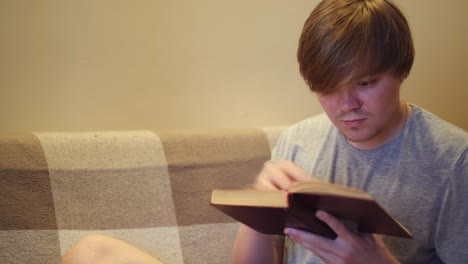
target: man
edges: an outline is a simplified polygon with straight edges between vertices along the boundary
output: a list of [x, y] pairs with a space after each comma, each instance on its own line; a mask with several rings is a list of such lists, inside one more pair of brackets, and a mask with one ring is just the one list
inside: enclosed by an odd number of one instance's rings
[[[468, 263], [468, 203], [468, 174], [467, 163], [468, 137], [465, 131], [446, 122], [417, 106], [406, 104], [400, 97], [400, 85], [411, 71], [414, 55], [413, 44], [407, 21], [398, 8], [389, 0], [323, 0], [313, 11], [304, 26], [299, 45], [298, 58], [301, 73], [326, 113], [305, 120], [287, 129], [278, 142], [272, 154], [272, 160], [267, 162], [253, 185], [260, 190], [288, 190], [295, 181], [320, 180], [351, 186], [367, 191], [388, 211], [408, 228], [414, 236], [413, 240], [351, 232], [336, 218], [320, 210], [316, 216], [330, 226], [339, 236], [332, 240], [299, 230], [285, 229], [285, 237], [263, 235], [245, 226], [240, 228], [233, 247], [233, 263], [240, 263], [370, 263]], [[62, 263], [160, 263], [152, 257], [121, 241], [103, 236], [95, 235], [83, 238], [65, 255]]]
[[272, 154], [272, 161], [267, 162], [254, 183], [254, 187], [260, 190], [288, 190], [295, 181], [321, 180], [350, 186], [367, 191], [389, 212], [412, 232], [414, 240], [356, 233], [349, 230], [339, 220], [323, 211], [316, 212], [317, 217], [330, 226], [339, 236], [332, 240], [300, 230], [285, 228], [286, 238], [261, 234], [243, 225], [239, 230], [233, 248], [233, 263], [365, 263], [468, 263], [468, 199], [468, 174], [467, 163], [468, 135], [465, 131], [446, 122], [418, 106], [405, 103], [400, 97], [400, 85], [411, 71], [414, 55], [412, 39], [407, 21], [396, 5], [390, 0], [323, 0], [312, 12], [306, 22], [299, 42], [298, 59], [302, 76], [316, 96], [325, 113], [302, 121], [286, 130], [280, 138]]

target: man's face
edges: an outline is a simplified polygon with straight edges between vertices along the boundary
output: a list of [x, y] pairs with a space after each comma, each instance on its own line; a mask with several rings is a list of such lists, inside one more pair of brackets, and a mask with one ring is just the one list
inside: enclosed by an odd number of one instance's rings
[[358, 148], [365, 149], [371, 149], [382, 145], [399, 133], [406, 117], [403, 105], [400, 101], [400, 84], [404, 78], [395, 76], [390, 73], [386, 72], [362, 78], [350, 84], [341, 85], [337, 89], [330, 93], [317, 93], [317, 97], [321, 105], [331, 121], [351, 144]]

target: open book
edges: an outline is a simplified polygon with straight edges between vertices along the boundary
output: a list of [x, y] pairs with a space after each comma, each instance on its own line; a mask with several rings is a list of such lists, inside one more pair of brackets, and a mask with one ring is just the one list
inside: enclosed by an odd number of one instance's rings
[[323, 182], [309, 181], [296, 184], [289, 192], [281, 191], [262, 191], [245, 189], [241, 190], [230, 190], [216, 189], [212, 191], [211, 205], [233, 218], [261, 233], [283, 235], [285, 226], [304, 230], [334, 239], [336, 235], [330, 227], [315, 217], [316, 210], [323, 210], [344, 221], [348, 227], [354, 228], [357, 232], [382, 234], [408, 238], [412, 238], [411, 232], [390, 215], [366, 192], [346, 186]]

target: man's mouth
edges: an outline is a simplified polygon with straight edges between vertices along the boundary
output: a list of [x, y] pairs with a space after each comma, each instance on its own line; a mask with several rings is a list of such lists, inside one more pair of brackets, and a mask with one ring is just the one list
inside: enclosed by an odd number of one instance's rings
[[357, 119], [342, 120], [343, 124], [348, 127], [353, 127], [361, 125], [366, 119], [367, 118], [355, 118]]

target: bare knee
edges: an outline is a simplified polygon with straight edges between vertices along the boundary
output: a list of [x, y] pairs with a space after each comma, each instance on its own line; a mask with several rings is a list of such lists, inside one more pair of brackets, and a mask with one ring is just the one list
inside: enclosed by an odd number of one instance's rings
[[61, 264], [79, 264], [83, 263], [104, 264], [113, 263], [111, 264], [120, 263], [136, 263], [161, 264], [161, 262], [152, 256], [123, 241], [104, 235], [92, 234], [94, 235], [87, 235], [79, 239], [66, 254], [62, 258]]
[[95, 234], [82, 236], [69, 250], [62, 258], [61, 264], [68, 264], [91, 263], [98, 263], [112, 254], [112, 244], [114, 243], [114, 239], [103, 235]]

